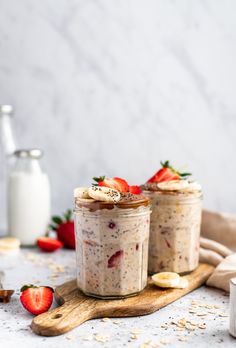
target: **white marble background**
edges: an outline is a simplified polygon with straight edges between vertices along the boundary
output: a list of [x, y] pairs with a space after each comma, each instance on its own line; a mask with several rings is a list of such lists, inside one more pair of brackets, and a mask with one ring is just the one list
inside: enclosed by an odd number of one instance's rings
[[53, 212], [60, 212], [71, 205], [73, 187], [88, 184], [93, 176], [102, 174], [127, 178], [132, 183], [142, 183], [156, 171], [160, 160], [168, 159], [178, 166], [185, 165], [204, 186], [206, 208], [236, 212], [236, 185], [235, 181], [236, 165], [236, 0], [55, 0], [0, 0], [0, 103], [12, 103], [16, 109], [15, 122], [21, 147], [42, 147], [46, 153], [44, 164], [50, 176], [53, 196]]

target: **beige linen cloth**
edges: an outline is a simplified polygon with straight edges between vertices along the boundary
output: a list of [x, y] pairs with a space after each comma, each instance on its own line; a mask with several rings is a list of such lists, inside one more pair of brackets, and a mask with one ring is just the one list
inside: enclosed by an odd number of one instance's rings
[[236, 215], [221, 213], [217, 213], [204, 210], [202, 217], [201, 235], [200, 242], [200, 262], [208, 263], [217, 267], [206, 283], [207, 285], [222, 289], [228, 292], [229, 290], [229, 280], [234, 277], [236, 277]]

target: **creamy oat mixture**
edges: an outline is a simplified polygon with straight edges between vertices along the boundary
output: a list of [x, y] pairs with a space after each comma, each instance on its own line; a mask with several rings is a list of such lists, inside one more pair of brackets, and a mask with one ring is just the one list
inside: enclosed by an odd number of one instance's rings
[[75, 215], [77, 258], [77, 279], [78, 287], [85, 293], [92, 296], [108, 298], [117, 297], [123, 297], [133, 295], [143, 290], [146, 285], [147, 281], [148, 241], [149, 237], [150, 215], [150, 208], [144, 197], [145, 204], [134, 207], [122, 208], [115, 204], [106, 209], [104, 204], [99, 204], [101, 208], [92, 209], [83, 204], [75, 209]]
[[149, 253], [148, 270], [151, 274], [163, 271], [170, 271], [180, 273], [184, 273], [192, 271], [198, 266], [199, 258], [199, 243], [202, 202], [202, 196], [201, 192], [167, 192], [150, 190], [143, 192], [151, 199], [152, 211], [150, 225]]

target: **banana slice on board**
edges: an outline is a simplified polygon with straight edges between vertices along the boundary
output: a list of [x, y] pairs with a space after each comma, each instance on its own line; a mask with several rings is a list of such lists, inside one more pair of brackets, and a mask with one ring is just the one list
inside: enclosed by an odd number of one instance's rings
[[189, 185], [189, 182], [186, 180], [173, 180], [171, 181], [167, 181], [158, 183], [157, 186], [160, 190], [167, 191], [181, 191], [187, 189]]
[[152, 277], [152, 279], [155, 285], [156, 285], [163, 288], [174, 288], [179, 285], [180, 279], [180, 278], [179, 274], [172, 272], [159, 272], [161, 273], [154, 274]]
[[93, 186], [88, 189], [88, 193], [90, 197], [96, 200], [101, 201], [114, 203], [119, 202], [119, 201], [121, 197], [120, 192], [116, 190], [111, 188], [105, 187]]
[[180, 276], [179, 283], [179, 284], [175, 286], [175, 288], [182, 289], [187, 288], [189, 284], [189, 283], [188, 279], [181, 277]]
[[88, 188], [86, 187], [78, 187], [74, 189], [74, 197], [77, 198], [89, 199], [90, 197], [88, 193]]

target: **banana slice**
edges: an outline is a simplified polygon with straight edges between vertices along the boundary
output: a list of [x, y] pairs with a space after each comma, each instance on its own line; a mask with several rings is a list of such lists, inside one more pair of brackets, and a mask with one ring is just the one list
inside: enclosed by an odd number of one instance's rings
[[181, 191], [187, 189], [189, 185], [189, 182], [186, 180], [173, 180], [171, 181], [167, 181], [158, 183], [157, 186], [160, 190], [167, 191]]
[[0, 248], [5, 250], [14, 249], [18, 249], [20, 246], [20, 240], [16, 238], [12, 237], [7, 237], [3, 238], [0, 238]]
[[76, 196], [76, 201], [83, 204], [83, 203], [87, 204], [85, 203], [91, 203], [96, 201], [94, 199], [90, 197], [91, 198], [77, 198]]
[[188, 186], [184, 189], [182, 190], [185, 192], [193, 192], [200, 191], [202, 190], [201, 186], [198, 182], [194, 181], [190, 182], [188, 182]]
[[1, 248], [0, 249], [0, 255], [17, 255], [19, 252], [20, 248], [11, 249]]
[[83, 198], [87, 199], [91, 197], [89, 196], [88, 192], [88, 188], [86, 187], [78, 187], [74, 189], [74, 197], [77, 198]]
[[7, 237], [3, 238], [0, 238], [0, 255], [7, 255], [16, 254], [19, 252], [20, 246], [20, 240], [16, 238], [12, 237]]
[[163, 288], [174, 288], [179, 285], [180, 279], [180, 278], [179, 274], [172, 272], [159, 272], [161, 273], [154, 274], [152, 277], [152, 279], [155, 285], [156, 285]]
[[111, 188], [105, 187], [93, 186], [88, 189], [88, 193], [90, 197], [94, 199], [99, 201], [110, 202], [115, 203], [119, 201], [121, 197], [120, 193], [116, 190]]
[[179, 284], [174, 287], [176, 288], [183, 289], [188, 287], [189, 283], [188, 279], [181, 277], [180, 276]]

